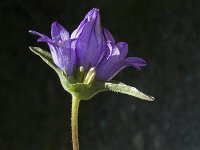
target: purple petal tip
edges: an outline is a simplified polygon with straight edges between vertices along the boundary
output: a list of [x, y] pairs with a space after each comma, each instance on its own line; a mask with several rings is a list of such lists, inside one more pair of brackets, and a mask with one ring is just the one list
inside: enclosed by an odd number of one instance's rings
[[90, 19], [96, 19], [97, 16], [98, 18], [99, 13], [99, 9], [95, 8], [93, 8], [93, 9], [89, 11], [87, 15], [88, 21], [90, 21]]
[[33, 35], [40, 36], [38, 37], [43, 37], [45, 35], [42, 35], [42, 34], [38, 32], [33, 30], [29, 30], [29, 33]]

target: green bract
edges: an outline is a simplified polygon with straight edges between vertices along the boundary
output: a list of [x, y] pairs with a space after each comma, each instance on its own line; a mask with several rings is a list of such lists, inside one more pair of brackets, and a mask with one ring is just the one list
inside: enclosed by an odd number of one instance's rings
[[[85, 79], [82, 83], [79, 82], [73, 78], [68, 76], [66, 72], [63, 71], [54, 64], [51, 54], [49, 52], [45, 51], [38, 47], [30, 47], [30, 50], [42, 58], [42, 60], [48, 64], [53, 70], [55, 70], [59, 77], [62, 85], [65, 90], [82, 100], [88, 100], [98, 93], [104, 91], [111, 91], [129, 95], [132, 96], [145, 100], [149, 101], [153, 101], [154, 97], [145, 94], [140, 91], [134, 87], [129, 86], [123, 83], [118, 82], [114, 81], [108, 82], [99, 82], [94, 80], [93, 75], [94, 74], [93, 70], [89, 71]], [[82, 68], [81, 67], [79, 73], [76, 74], [76, 78], [81, 80], [84, 69]]]

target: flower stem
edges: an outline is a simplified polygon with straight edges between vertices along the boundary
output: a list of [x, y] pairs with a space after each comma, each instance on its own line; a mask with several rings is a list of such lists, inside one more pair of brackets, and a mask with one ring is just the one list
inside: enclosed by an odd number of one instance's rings
[[71, 122], [72, 136], [73, 150], [79, 150], [78, 134], [78, 111], [80, 100], [79, 98], [73, 95], [72, 96], [72, 101], [71, 116]]

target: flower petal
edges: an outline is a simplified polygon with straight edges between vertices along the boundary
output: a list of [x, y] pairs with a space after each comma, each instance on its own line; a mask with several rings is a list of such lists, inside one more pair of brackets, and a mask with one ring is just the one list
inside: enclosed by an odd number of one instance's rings
[[94, 8], [88, 12], [81, 23], [80, 24], [77, 29], [73, 31], [71, 35], [71, 39], [77, 39], [81, 33], [83, 29], [85, 26], [85, 25], [91, 17], [93, 13], [97, 10], [99, 9]]
[[[71, 44], [73, 40], [67, 40], [67, 39], [69, 36], [67, 31], [62, 26], [55, 22], [55, 23], [52, 24], [52, 34], [55, 42], [54, 42], [48, 37], [45, 35], [35, 31], [31, 30], [29, 32], [35, 35], [40, 37], [38, 40], [38, 42], [46, 42], [48, 45], [54, 62], [61, 70], [66, 71], [67, 71], [68, 75], [73, 75], [74, 69], [76, 62], [76, 58], [75, 49], [73, 48], [72, 50], [71, 45]], [[58, 40], [61, 40], [61, 43], [55, 43], [60, 41]], [[56, 37], [57, 34], [57, 39]]]
[[146, 66], [146, 64], [145, 60], [142, 59], [137, 57], [129, 57], [125, 59], [125, 61], [128, 65], [129, 64], [139, 70], [142, 68], [140, 67]]
[[106, 40], [106, 41], [110, 41], [112, 46], [116, 45], [115, 44], [115, 41], [111, 33], [105, 28], [104, 27], [103, 33]]
[[[125, 59], [123, 57], [127, 54], [126, 49], [127, 51], [127, 44], [125, 44], [123, 48], [121, 44], [121, 48], [122, 49], [118, 49], [118, 48], [120, 45], [119, 43], [118, 47], [116, 46], [110, 51], [112, 51], [110, 55], [104, 58], [100, 64], [97, 68], [97, 74], [96, 76], [97, 80], [105, 81], [109, 81], [110, 80], [116, 75], [123, 69], [128, 66], [131, 66], [139, 70], [141, 69], [141, 67], [146, 65], [146, 63], [143, 59], [135, 57], [129, 57]], [[125, 43], [120, 43], [123, 44]]]
[[63, 70], [63, 66], [62, 68], [60, 62], [59, 56], [60, 57], [59, 47], [50, 43], [48, 43], [49, 48], [52, 56], [52, 58], [55, 64], [62, 70]]
[[120, 55], [119, 59], [121, 60], [125, 58], [127, 56], [128, 52], [128, 44], [124, 42], [121, 42], [117, 43], [117, 46], [120, 51]]
[[73, 75], [74, 72], [77, 65], [77, 61], [75, 48], [73, 48], [73, 44], [77, 41], [73, 40], [70, 40], [70, 48], [67, 49], [69, 50], [68, 54], [67, 54], [69, 58], [69, 62], [66, 67], [67, 67], [67, 71], [68, 75]]
[[110, 80], [115, 76], [122, 70], [126, 67], [131, 66], [139, 70], [140, 70], [142, 66], [146, 66], [146, 62], [143, 59], [135, 57], [130, 57], [126, 58], [126, 59], [116, 63], [116, 65], [115, 63], [111, 69], [110, 67], [110, 70], [108, 74], [107, 73], [105, 77], [104, 75], [104, 80], [110, 81], [108, 80]]
[[53, 41], [48, 37], [42, 37], [38, 39], [37, 42], [41, 42], [52, 43], [53, 45]]
[[84, 19], [80, 24], [77, 29], [73, 31], [71, 35], [71, 39], [77, 39], [81, 33], [86, 23], [87, 23], [87, 19]]
[[55, 23], [52, 23], [51, 29], [51, 33], [52, 39], [55, 43], [57, 43], [65, 41], [69, 39], [69, 34], [67, 30], [61, 25], [57, 22], [53, 22]]
[[120, 54], [120, 52], [116, 45], [113, 49], [111, 45], [111, 44], [108, 43], [108, 49], [110, 50], [106, 50], [106, 52], [105, 56], [99, 64], [96, 69], [97, 71], [97, 76], [96, 74], [97, 78], [98, 78], [105, 81], [108, 77], [109, 75], [110, 77], [110, 72], [112, 75], [113, 70], [113, 66], [114, 68], [117, 63], [118, 65]]
[[102, 53], [102, 33], [101, 29], [100, 20], [99, 10], [97, 9], [93, 9], [86, 15], [85, 19], [87, 19], [87, 21], [84, 26], [78, 38], [76, 46], [77, 55], [79, 62], [79, 66], [83, 66], [85, 70], [88, 70], [90, 66], [91, 67], [95, 67], [98, 62]]
[[58, 66], [60, 68], [64, 71], [66, 71], [69, 76], [72, 76], [73, 75], [76, 64], [76, 57], [75, 50], [71, 48], [71, 43], [72, 41], [70, 40], [68, 40], [64, 42], [61, 46], [56, 46], [58, 47], [54, 46], [53, 48], [50, 46], [52, 56], [54, 61]]
[[96, 76], [97, 80], [104, 81], [108, 81], [110, 80], [124, 68], [128, 65], [123, 65], [125, 64], [121, 62], [119, 63], [114, 63], [108, 67], [105, 68], [99, 71]]
[[29, 30], [29, 34], [30, 33], [37, 36], [42, 37], [47, 37], [47, 36], [38, 32], [33, 30]]
[[33, 30], [29, 30], [29, 34], [30, 32], [31, 34], [41, 37], [36, 41], [39, 42], [44, 42], [53, 43], [53, 41], [47, 36], [38, 32]]

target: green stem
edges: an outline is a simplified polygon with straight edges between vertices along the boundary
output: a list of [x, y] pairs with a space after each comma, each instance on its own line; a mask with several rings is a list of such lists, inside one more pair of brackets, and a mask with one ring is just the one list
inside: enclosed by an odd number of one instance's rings
[[72, 101], [71, 116], [71, 124], [72, 134], [73, 150], [79, 150], [78, 134], [78, 111], [80, 100], [79, 98], [73, 95], [72, 96]]

